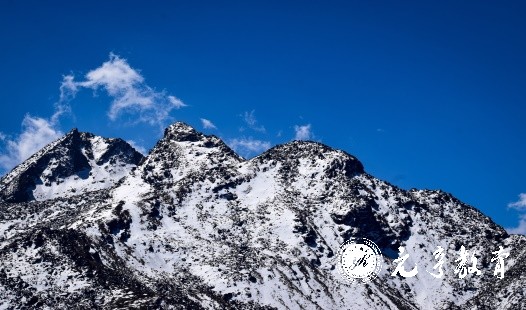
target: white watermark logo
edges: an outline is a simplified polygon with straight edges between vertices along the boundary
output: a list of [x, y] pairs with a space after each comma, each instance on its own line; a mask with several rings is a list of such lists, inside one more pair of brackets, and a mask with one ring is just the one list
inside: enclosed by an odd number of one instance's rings
[[375, 243], [365, 238], [351, 238], [342, 244], [339, 249], [337, 259], [338, 259], [337, 268], [339, 272], [344, 278], [350, 282], [358, 281], [367, 282], [376, 277], [382, 268], [382, 260], [381, 251]]
[[[381, 251], [375, 243], [368, 239], [364, 238], [352, 238], [346, 241], [340, 246], [337, 257], [337, 269], [343, 278], [351, 282], [360, 281], [367, 282], [375, 278], [381, 270], [383, 261]], [[459, 256], [455, 261], [454, 273], [458, 278], [463, 279], [470, 274], [474, 276], [480, 276], [483, 272], [477, 267], [478, 259], [474, 250], [471, 254], [463, 245], [460, 248]], [[407, 266], [406, 262], [410, 256], [406, 251], [405, 247], [399, 246], [398, 257], [391, 262], [397, 266], [392, 269], [391, 277], [400, 276], [404, 278], [411, 278], [416, 276], [419, 271], [418, 264], [414, 263], [414, 267]], [[494, 276], [500, 279], [504, 279], [505, 267], [505, 260], [510, 254], [509, 249], [505, 250], [501, 245], [498, 250], [490, 253], [493, 255], [490, 262], [495, 262]], [[443, 247], [437, 245], [437, 249], [433, 253], [433, 257], [437, 262], [433, 267], [433, 271], [425, 270], [433, 277], [439, 279], [445, 275], [444, 268], [446, 254]]]

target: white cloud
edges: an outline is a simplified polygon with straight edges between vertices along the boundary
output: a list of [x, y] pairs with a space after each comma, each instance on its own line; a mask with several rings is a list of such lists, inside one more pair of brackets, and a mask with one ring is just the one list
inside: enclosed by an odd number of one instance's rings
[[76, 93], [78, 92], [78, 88], [77, 85], [74, 80], [74, 76], [70, 75], [65, 75], [67, 76], [63, 76], [63, 79], [60, 88], [60, 102], [68, 102], [75, 97]]
[[48, 120], [43, 118], [26, 115], [22, 123], [22, 133], [12, 140], [6, 137], [2, 140], [5, 144], [5, 150], [0, 156], [0, 167], [7, 171], [11, 169], [18, 164], [27, 159], [37, 151], [46, 145], [62, 136], [64, 134], [58, 130], [53, 118], [57, 117], [62, 112], [56, 111], [51, 120]]
[[517, 227], [511, 228], [506, 228], [507, 232], [511, 234], [521, 234], [526, 235], [526, 215], [522, 215], [519, 219], [519, 223]]
[[258, 140], [251, 138], [236, 138], [228, 141], [227, 143], [232, 149], [239, 153], [246, 155], [256, 153], [260, 153], [270, 148], [271, 147], [271, 143], [267, 141]]
[[66, 113], [70, 113], [71, 109], [68, 103], [69, 99], [77, 91], [71, 79], [65, 76], [60, 91], [60, 100], [54, 104], [54, 112], [49, 119], [32, 116], [28, 114], [24, 117], [21, 125], [22, 131], [17, 137], [8, 137], [4, 134], [0, 132], [0, 140], [3, 146], [0, 156], [0, 167], [5, 173], [27, 159], [36, 152], [51, 142], [61, 137], [63, 134], [59, 129], [59, 121], [61, 116]]
[[508, 207], [516, 209], [520, 211], [526, 211], [526, 193], [523, 193], [519, 194], [519, 200], [515, 202], [508, 204]]
[[[517, 227], [507, 228], [505, 229], [511, 234], [525, 234], [526, 236], [526, 214], [521, 214], [519, 217], [519, 222]], [[516, 202], [510, 203], [508, 204], [508, 208], [512, 208], [517, 210], [520, 211], [526, 211], [526, 193], [521, 193], [519, 194], [519, 198]]]
[[313, 138], [313, 136], [311, 130], [311, 124], [306, 124], [308, 125], [302, 125], [300, 126], [296, 125], [295, 128], [295, 140], [309, 140]]
[[[70, 101], [74, 99], [77, 93], [83, 89], [90, 89], [96, 92], [100, 89], [105, 90], [113, 100], [108, 111], [108, 117], [113, 120], [126, 113], [136, 115], [136, 122], [143, 122], [164, 127], [166, 120], [170, 119], [170, 112], [175, 109], [179, 109], [186, 106], [180, 99], [168, 94], [164, 91], [160, 92], [155, 90], [147, 85], [143, 76], [129, 65], [126, 60], [114, 54], [110, 54], [110, 58], [99, 67], [88, 72], [83, 81], [76, 81], [73, 75], [64, 75], [60, 88], [60, 99], [55, 105], [55, 111], [49, 119], [26, 115], [22, 123], [22, 132], [17, 136], [12, 138], [0, 133], [0, 141], [3, 147], [0, 153], [0, 168], [8, 170], [25, 160], [44, 146], [63, 135], [59, 128], [59, 119], [63, 114], [71, 112]], [[145, 149], [136, 145], [137, 150], [144, 153]]]
[[64, 76], [61, 88], [61, 101], [70, 100], [74, 98], [78, 91], [82, 88], [87, 88], [96, 91], [103, 88], [113, 100], [108, 111], [108, 117], [113, 121], [123, 114], [137, 114], [137, 122], [144, 122], [152, 125], [157, 124], [164, 126], [164, 123], [169, 117], [170, 112], [174, 109], [179, 109], [186, 106], [180, 99], [168, 94], [164, 91], [160, 92], [156, 91], [145, 83], [144, 77], [136, 70], [129, 65], [126, 60], [114, 54], [110, 54], [110, 59], [97, 68], [88, 72], [83, 81], [76, 81], [72, 75]]
[[142, 146], [135, 141], [133, 140], [127, 140], [127, 144], [128, 143], [136, 150], [140, 153], [144, 155], [148, 154], [148, 152], [145, 147]]
[[200, 121], [201, 119], [202, 126], [206, 129], [217, 129], [217, 128], [211, 121], [207, 119], [201, 118]]
[[168, 99], [173, 106], [177, 109], [179, 109], [183, 107], [184, 107], [188, 106], [179, 99], [174, 96], [169, 95], [168, 98]]
[[102, 64], [102, 66], [91, 71], [86, 74], [86, 81], [79, 84], [83, 86], [93, 88], [104, 87], [111, 96], [118, 96], [120, 93], [125, 92], [129, 89], [133, 89], [135, 85], [139, 85], [144, 82], [144, 79], [137, 71], [130, 67], [126, 60], [122, 59], [118, 56], [110, 53], [110, 60]]
[[266, 130], [264, 126], [260, 125], [258, 125], [258, 122], [254, 114], [255, 114], [255, 110], [250, 111], [252, 112], [244, 112], [242, 116], [244, 121], [250, 129], [260, 132], [265, 132]]

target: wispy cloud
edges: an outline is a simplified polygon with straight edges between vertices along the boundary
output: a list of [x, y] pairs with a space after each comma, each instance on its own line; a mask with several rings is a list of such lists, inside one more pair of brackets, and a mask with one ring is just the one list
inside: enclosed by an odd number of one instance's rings
[[147, 155], [148, 153], [148, 152], [145, 147], [142, 146], [135, 141], [133, 140], [127, 140], [127, 144], [128, 142], [135, 150], [144, 155]]
[[507, 204], [509, 208], [513, 208], [520, 211], [526, 211], [526, 193], [523, 193], [519, 194], [519, 200], [515, 202]]
[[255, 110], [249, 111], [251, 112], [246, 111], [242, 114], [243, 120], [248, 127], [249, 128], [255, 131], [263, 133], [267, 130], [265, 128], [263, 125], [259, 125], [257, 120], [255, 116]]
[[[7, 136], [0, 132], [0, 143], [2, 147], [0, 154], [0, 168], [8, 170], [30, 157], [34, 153], [49, 143], [63, 135], [59, 128], [59, 121], [63, 115], [71, 112], [70, 103], [82, 89], [90, 89], [94, 91], [103, 90], [113, 99], [106, 115], [114, 121], [124, 114], [135, 116], [133, 123], [142, 122], [163, 127], [170, 118], [170, 112], [175, 109], [179, 109], [187, 105], [181, 100], [163, 91], [156, 91], [145, 83], [145, 79], [138, 71], [131, 67], [125, 59], [111, 53], [108, 60], [99, 67], [88, 72], [82, 80], [76, 80], [72, 74], [64, 76], [61, 83], [59, 101], [55, 103], [55, 111], [49, 118], [45, 118], [26, 115], [23, 120], [21, 133], [16, 136]], [[139, 151], [145, 152], [144, 148], [135, 145]]]
[[46, 145], [62, 136], [63, 134], [57, 127], [57, 121], [59, 116], [63, 113], [62, 110], [57, 110], [50, 119], [48, 119], [26, 115], [23, 120], [22, 125], [22, 132], [17, 136], [13, 138], [10, 138], [3, 134], [4, 149], [0, 157], [0, 166], [4, 171], [8, 171], [23, 161], [27, 159], [37, 151]]
[[295, 128], [295, 140], [309, 140], [313, 138], [313, 136], [311, 130], [311, 124], [306, 124], [308, 125], [297, 125], [293, 128]]
[[246, 157], [249, 155], [258, 154], [270, 148], [271, 147], [271, 143], [267, 141], [258, 140], [250, 137], [246, 138], [244, 137], [242, 138], [238, 138], [232, 139], [227, 141], [227, 144], [234, 150], [238, 153]]
[[105, 62], [99, 67], [88, 72], [82, 81], [76, 81], [73, 75], [64, 76], [61, 88], [61, 100], [71, 100], [76, 96], [77, 92], [84, 88], [95, 90], [104, 89], [113, 100], [108, 111], [108, 117], [113, 121], [123, 114], [130, 114], [136, 116], [136, 122], [143, 122], [153, 125], [157, 124], [164, 126], [166, 121], [170, 118], [170, 112], [175, 109], [179, 109], [187, 105], [174, 96], [168, 94], [164, 91], [157, 91], [146, 84], [143, 76], [136, 70], [130, 66], [126, 60], [112, 53], [109, 60]]
[[68, 78], [65, 78], [60, 89], [60, 96], [59, 101], [54, 104], [54, 113], [48, 118], [37, 117], [26, 114], [21, 125], [22, 129], [21, 133], [15, 136], [8, 136], [0, 132], [0, 141], [2, 145], [2, 149], [0, 155], [0, 167], [3, 173], [7, 172], [28, 158], [40, 149], [63, 135], [59, 128], [59, 123], [60, 119], [64, 114], [71, 113], [71, 108], [69, 104], [70, 92], [66, 87], [73, 89]]
[[507, 232], [511, 234], [521, 234], [526, 235], [526, 214], [525, 216], [524, 214], [519, 217], [519, 223], [517, 227], [507, 228], [506, 229]]
[[217, 129], [217, 128], [211, 121], [207, 119], [202, 118], [200, 119], [202, 124], [203, 128], [208, 129]]
[[[508, 233], [513, 234], [525, 234], [526, 236], [526, 214], [520, 214], [519, 217], [519, 222], [517, 227], [507, 228], [506, 229]], [[512, 208], [521, 212], [525, 212], [526, 210], [526, 193], [520, 193], [519, 195], [519, 199], [516, 201], [508, 204], [508, 208]]]
[[174, 96], [170, 95], [169, 94], [168, 99], [172, 105], [173, 105], [175, 109], [179, 109], [183, 107], [184, 107], [188, 106], [179, 99]]

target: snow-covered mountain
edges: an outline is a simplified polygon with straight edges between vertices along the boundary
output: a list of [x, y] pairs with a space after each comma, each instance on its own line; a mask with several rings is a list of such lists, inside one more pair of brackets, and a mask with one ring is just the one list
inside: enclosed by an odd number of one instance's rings
[[68, 134], [45, 147], [18, 166], [0, 180], [0, 198], [9, 202], [21, 202], [33, 200], [41, 201], [58, 197], [64, 197], [76, 195], [113, 186], [119, 180], [125, 176], [143, 159], [143, 155], [139, 153], [123, 140], [119, 139], [107, 139], [88, 133], [82, 133], [73, 128]]
[[[0, 308], [84, 308], [272, 309], [525, 309], [525, 237], [507, 233], [479, 211], [440, 191], [418, 190], [405, 191], [367, 174], [357, 158], [319, 143], [297, 141], [277, 146], [250, 160], [242, 159], [217, 137], [203, 135], [184, 123], [175, 123], [165, 130], [164, 136], [145, 159], [120, 140], [106, 140], [75, 131], [45, 148], [2, 179], [0, 213]], [[369, 283], [347, 283], [335, 269], [338, 246], [351, 237], [365, 237], [375, 242], [382, 250], [383, 268], [378, 278]], [[470, 274], [462, 280], [453, 272], [461, 245], [477, 256], [482, 275]], [[410, 255], [406, 270], [418, 263], [419, 273], [415, 278], [392, 277], [399, 246], [404, 246]], [[506, 277], [501, 280], [494, 276], [491, 255], [500, 246], [512, 250], [506, 261]], [[436, 262], [432, 254], [439, 245], [446, 250], [445, 277], [436, 280], [429, 274]], [[66, 185], [46, 191], [41, 187], [57, 181]], [[105, 187], [96, 181], [106, 178]]]

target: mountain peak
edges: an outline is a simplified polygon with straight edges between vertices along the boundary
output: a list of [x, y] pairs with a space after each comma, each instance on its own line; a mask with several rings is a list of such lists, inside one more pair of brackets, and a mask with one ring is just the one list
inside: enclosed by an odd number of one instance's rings
[[165, 129], [164, 137], [159, 140], [139, 168], [143, 173], [143, 178], [159, 183], [166, 182], [170, 184], [175, 180], [183, 177], [188, 173], [194, 173], [196, 169], [211, 169], [226, 165], [227, 166], [244, 160], [231, 149], [219, 138], [213, 135], [206, 135], [197, 131], [192, 127], [185, 123], [181, 122], [176, 122]]
[[206, 136], [199, 132], [198, 132], [191, 126], [183, 122], [176, 122], [165, 129], [164, 134], [164, 138], [181, 142], [187, 141], [191, 142], [195, 142], [201, 140]]
[[183, 122], [176, 122], [165, 129], [164, 136], [157, 144], [154, 150], [158, 150], [160, 148], [165, 150], [168, 146], [167, 142], [176, 142], [185, 148], [192, 148], [196, 147], [200, 148], [202, 147], [206, 149], [217, 148], [219, 152], [238, 158], [241, 158], [218, 137], [214, 135], [206, 135], [196, 130], [191, 126]]
[[79, 132], [78, 128], [74, 127], [76, 128], [72, 128], [66, 135], [74, 135], [79, 134]]
[[61, 196], [69, 196], [109, 187], [125, 175], [142, 160], [144, 157], [123, 140], [103, 138], [87, 132], [80, 132], [75, 127], [64, 136], [46, 146], [19, 165], [0, 180], [0, 196], [3, 200], [11, 202], [19, 202], [35, 200], [46, 200]]
[[290, 162], [302, 159], [314, 161], [317, 160], [323, 160], [331, 162], [331, 166], [337, 170], [342, 168], [346, 176], [351, 176], [364, 173], [364, 168], [362, 163], [355, 157], [342, 150], [337, 150], [319, 142], [295, 140], [290, 142], [273, 147], [257, 157], [258, 161], [268, 161], [275, 160], [279, 162]]

